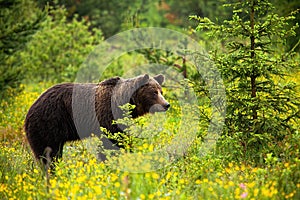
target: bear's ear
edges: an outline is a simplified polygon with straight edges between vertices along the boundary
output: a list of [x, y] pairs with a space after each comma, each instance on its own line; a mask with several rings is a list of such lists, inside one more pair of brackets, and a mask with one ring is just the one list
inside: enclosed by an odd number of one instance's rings
[[149, 78], [150, 78], [148, 74], [143, 74], [145, 75], [142, 75], [138, 77], [137, 78], [135, 81], [136, 86], [139, 87], [145, 85], [147, 82], [148, 84]]
[[153, 77], [161, 86], [164, 81], [164, 76], [161, 74], [157, 75]]

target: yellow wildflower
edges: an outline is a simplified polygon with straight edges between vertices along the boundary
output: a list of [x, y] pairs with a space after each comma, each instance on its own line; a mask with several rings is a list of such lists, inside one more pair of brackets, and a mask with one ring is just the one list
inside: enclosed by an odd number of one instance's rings
[[140, 199], [145, 200], [143, 199], [147, 199], [146, 198], [144, 194], [141, 194], [140, 197]]
[[152, 178], [157, 180], [158, 179], [160, 178], [159, 174], [158, 174], [154, 172], [152, 174]]
[[228, 184], [230, 186], [234, 186], [235, 185], [233, 181], [229, 181]]
[[118, 182], [117, 182], [113, 185], [118, 188], [120, 187], [120, 183]]

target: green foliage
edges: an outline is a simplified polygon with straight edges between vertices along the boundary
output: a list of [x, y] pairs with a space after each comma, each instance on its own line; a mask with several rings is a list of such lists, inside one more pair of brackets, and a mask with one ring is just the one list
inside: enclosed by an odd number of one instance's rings
[[165, 16], [169, 21], [170, 24], [170, 22], [175, 25], [182, 28], [187, 29], [196, 25], [194, 21], [189, 21], [188, 16], [193, 15], [195, 15], [203, 17], [207, 17], [218, 23], [228, 18], [231, 14], [229, 11], [229, 9], [222, 6], [222, 1], [218, 0], [212, 0], [208, 1], [204, 0], [197, 1], [193, 0], [179, 1], [181, 0], [165, 0], [166, 4], [170, 6], [169, 7]]
[[[93, 0], [81, 1], [51, 1], [48, 9], [48, 17], [29, 0], [0, 1], [1, 28], [0, 39], [0, 75], [1, 102], [0, 119], [0, 199], [179, 199], [300, 199], [300, 174], [299, 89], [295, 90], [295, 80], [299, 85], [299, 55], [295, 55], [291, 40], [286, 36], [295, 35], [299, 29], [294, 23], [294, 16], [288, 14], [297, 7], [294, 0], [286, 2], [273, 0], [276, 10], [266, 0], [254, 1], [238, 1], [223, 8], [218, 1], [171, 0], [159, 1], [101, 2]], [[211, 113], [208, 94], [205, 83], [196, 69], [186, 59], [185, 51], [175, 55], [171, 52], [152, 49], [146, 49], [128, 53], [113, 62], [103, 73], [101, 79], [123, 74], [129, 77], [133, 67], [139, 66], [148, 61], [152, 66], [159, 65], [173, 66], [175, 71], [166, 71], [172, 80], [170, 84], [166, 79], [165, 96], [171, 104], [170, 110], [165, 113], [158, 113], [134, 119], [130, 117], [130, 107], [125, 107], [126, 117], [116, 122], [126, 125], [126, 134], [121, 133], [110, 136], [126, 147], [116, 157], [112, 156], [105, 162], [99, 162], [96, 158], [100, 138], [94, 137], [78, 142], [66, 143], [62, 160], [57, 164], [55, 173], [48, 182], [33, 156], [26, 141], [23, 129], [23, 121], [29, 108], [37, 97], [54, 82], [69, 81], [73, 80], [79, 67], [95, 46], [102, 41], [102, 33], [90, 27], [101, 27], [106, 37], [130, 27], [157, 26], [181, 29], [189, 26], [184, 16], [194, 14], [209, 18], [197, 18], [199, 25], [196, 34], [207, 33], [211, 46], [219, 49], [211, 51], [211, 57], [222, 73], [227, 90], [228, 109], [225, 129], [216, 149], [203, 157], [204, 142]], [[186, 97], [191, 86], [197, 96], [198, 106], [190, 107], [177, 101]], [[151, 66], [147, 65], [133, 71], [141, 73]], [[130, 173], [122, 169], [135, 170], [144, 170], [144, 173]], [[7, 101], [7, 96], [15, 96], [13, 103]], [[16, 93], [14, 88], [25, 88], [24, 91]], [[27, 79], [24, 84], [19, 85], [24, 75]], [[59, 7], [55, 2], [66, 5], [66, 9]], [[188, 46], [184, 41], [178, 41], [184, 48]], [[283, 18], [279, 13], [285, 11]], [[234, 10], [233, 14], [227, 11]]]
[[[283, 16], [287, 16], [291, 14], [292, 13], [294, 13], [295, 19], [294, 18], [295, 23], [299, 23], [300, 19], [300, 10], [299, 1], [297, 0], [281, 1], [283, 0], [271, 0], [271, 1], [274, 5], [276, 9], [275, 12]], [[287, 49], [295, 49], [295, 51], [300, 52], [300, 44], [299, 46], [300, 40], [300, 29], [299, 27], [294, 31], [296, 32], [296, 36], [294, 37], [287, 38]], [[287, 26], [291, 27], [294, 25], [290, 24]]]
[[[198, 15], [208, 17], [216, 20], [217, 21], [228, 18], [228, 14], [230, 14], [227, 9], [221, 6], [222, 2], [218, 0], [213, 0], [209, 1], [203, 0], [200, 1], [190, 0], [183, 1], [179, 0], [146, 0], [140, 1], [136, 0], [128, 1], [123, 1], [113, 0], [109, 1], [87, 0], [83, 1], [71, 0], [67, 1], [63, 0], [56, 0], [57, 4], [65, 6], [68, 12], [68, 20], [72, 20], [77, 15], [89, 21], [91, 26], [92, 27], [101, 29], [105, 37], [108, 38], [123, 30], [127, 30], [134, 27], [162, 27], [180, 30], [187, 29], [196, 25], [193, 21], [188, 20], [188, 15]], [[43, 7], [48, 4], [52, 5], [56, 3], [52, 1], [46, 0], [39, 0], [39, 5]]]
[[21, 66], [20, 67], [21, 63], [19, 59], [12, 59], [12, 56], [14, 56], [21, 50], [22, 50], [31, 37], [39, 28], [41, 23], [45, 18], [45, 13], [38, 9], [36, 5], [33, 1], [29, 0], [11, 0], [5, 1], [1, 0], [0, 3], [0, 69], [0, 101], [13, 97], [20, 90], [19, 86], [23, 78], [24, 71]]
[[[197, 108], [186, 105], [182, 107], [179, 107], [176, 102], [172, 102], [172, 109], [166, 113], [156, 113], [152, 115], [148, 115], [141, 117], [135, 119], [131, 118], [131, 112], [134, 106], [127, 104], [121, 106], [124, 118], [116, 120], [114, 123], [125, 129], [124, 132], [120, 133], [112, 134], [102, 128], [102, 130], [107, 134], [110, 139], [117, 141], [119, 145], [125, 148], [126, 152], [120, 153], [117, 158], [110, 158], [108, 164], [115, 166], [119, 169], [126, 169], [132, 172], [146, 172], [161, 169], [175, 160], [187, 154], [189, 146], [196, 137], [196, 133], [203, 136], [207, 133], [199, 128], [199, 122], [197, 112]], [[179, 119], [174, 119], [175, 113], [181, 112], [178, 110], [181, 109], [188, 110], [189, 114], [188, 116], [180, 118], [178, 123], [175, 122]], [[136, 157], [134, 164], [130, 162], [132, 156]]]
[[[91, 0], [79, 1], [73, 0], [69, 1], [59, 0], [55, 2], [59, 5], [62, 5], [66, 7], [68, 12], [68, 20], [72, 21], [78, 15], [86, 20], [90, 22], [90, 26], [94, 28], [100, 28], [106, 38], [112, 36], [120, 31], [121, 31], [122, 23], [125, 22], [126, 15], [136, 15], [143, 6], [147, 1], [120, 1], [116, 0], [106, 1]], [[53, 1], [45, 0], [41, 0], [39, 1], [41, 8], [48, 4], [54, 4]]]
[[[50, 14], [43, 23], [40, 31], [34, 35], [33, 39], [28, 44], [25, 50], [20, 53], [20, 58], [22, 62], [21, 68], [27, 69], [27, 79], [36, 82], [43, 81], [58, 82], [69, 81], [73, 81], [80, 66], [85, 60], [94, 47], [102, 41], [101, 31], [95, 29], [91, 32], [89, 29], [89, 25], [84, 21], [80, 21], [75, 18], [70, 22], [67, 22], [66, 17], [66, 9], [59, 7], [54, 8], [50, 8], [49, 13]], [[36, 77], [33, 79], [30, 77]]]
[[198, 20], [199, 24], [196, 29], [197, 31], [204, 30], [209, 30], [209, 36], [220, 40], [224, 46], [222, 51], [216, 50], [211, 53], [213, 59], [220, 70], [225, 81], [227, 93], [227, 109], [226, 126], [224, 133], [230, 145], [226, 145], [225, 149], [229, 147], [231, 156], [238, 158], [260, 160], [264, 156], [266, 152], [273, 151], [278, 155], [282, 152], [277, 148], [276, 144], [281, 141], [286, 136], [295, 132], [297, 123], [300, 115], [299, 108], [300, 103], [296, 93], [294, 82], [287, 82], [286, 76], [298, 66], [294, 58], [294, 51], [287, 52], [282, 51], [284, 45], [287, 37], [295, 35], [295, 29], [299, 26], [295, 25], [289, 28], [287, 26], [294, 16], [281, 17], [275, 13], [272, 5], [267, 1], [262, 1], [250, 0], [226, 5], [234, 8], [232, 20], [226, 20], [222, 25], [218, 25], [205, 18], [191, 17]]

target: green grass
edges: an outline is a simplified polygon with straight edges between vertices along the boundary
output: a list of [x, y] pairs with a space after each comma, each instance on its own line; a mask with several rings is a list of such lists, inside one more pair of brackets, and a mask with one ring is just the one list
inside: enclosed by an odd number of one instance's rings
[[156, 171], [144, 173], [130, 173], [113, 169], [104, 163], [99, 162], [94, 156], [82, 148], [83, 144], [80, 142], [74, 144], [65, 149], [65, 153], [62, 161], [57, 165], [55, 175], [51, 176], [49, 186], [45, 177], [34, 161], [28, 148], [21, 143], [16, 142], [12, 144], [4, 144], [1, 148], [0, 161], [1, 159], [1, 172], [0, 199], [47, 199], [299, 199], [300, 184], [299, 180], [293, 180], [300, 174], [300, 160], [295, 158], [285, 163], [278, 161], [257, 167], [239, 163], [228, 163], [222, 159], [218, 159], [212, 155], [201, 158], [191, 155], [180, 159], [171, 165]]
[[[49, 183], [47, 182], [46, 177], [34, 159], [26, 140], [22, 127], [27, 110], [34, 101], [48, 85], [43, 84], [35, 86], [26, 86], [25, 91], [15, 98], [14, 103], [8, 106], [1, 114], [0, 168], [0, 199], [254, 199], [300, 199], [300, 133], [287, 137], [277, 146], [282, 149], [283, 154], [281, 158], [274, 157], [271, 153], [266, 155], [261, 163], [254, 163], [247, 160], [240, 162], [229, 160], [219, 151], [213, 150], [207, 155], [200, 157], [199, 152], [202, 144], [199, 133], [184, 156], [177, 157], [165, 167], [156, 170], [140, 173], [132, 173], [123, 171], [107, 162], [99, 162], [94, 153], [86, 147], [98, 139], [92, 137], [88, 140], [69, 143], [64, 147], [64, 154], [62, 160], [57, 164], [55, 174], [51, 175]], [[126, 160], [126, 167], [143, 161], [143, 153], [152, 152], [164, 145], [168, 145], [180, 130], [178, 126], [188, 122], [182, 122], [180, 109], [176, 111], [176, 107], [169, 113], [163, 123], [167, 131], [159, 132], [159, 130], [147, 128], [149, 118], [142, 118], [139, 122], [146, 134], [153, 134], [150, 140], [135, 142], [135, 155]], [[188, 134], [194, 130], [190, 122], [188, 129], [183, 130]], [[159, 120], [164, 118], [155, 116], [149, 116]]]

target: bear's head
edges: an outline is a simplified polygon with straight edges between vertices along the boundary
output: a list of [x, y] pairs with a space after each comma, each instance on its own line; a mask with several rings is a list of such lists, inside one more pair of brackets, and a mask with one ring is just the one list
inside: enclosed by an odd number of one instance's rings
[[113, 114], [115, 119], [120, 118], [121, 114], [118, 108], [119, 106], [124, 104], [129, 103], [136, 106], [132, 112], [132, 117], [135, 118], [143, 115], [147, 113], [162, 112], [167, 111], [170, 105], [163, 96], [161, 86], [164, 81], [164, 76], [160, 74], [153, 77], [150, 77], [147, 73], [133, 78], [127, 79], [120, 79], [116, 85], [113, 92], [112, 99], [112, 108]]
[[161, 86], [164, 81], [164, 76], [160, 74], [153, 77], [151, 77], [147, 74], [135, 78], [135, 84], [134, 88], [136, 88], [136, 90], [133, 94], [130, 99], [130, 103], [136, 106], [136, 107], [132, 114], [134, 118], [143, 115], [147, 113], [162, 112], [167, 111], [170, 106], [170, 104], [164, 99], [163, 94]]

